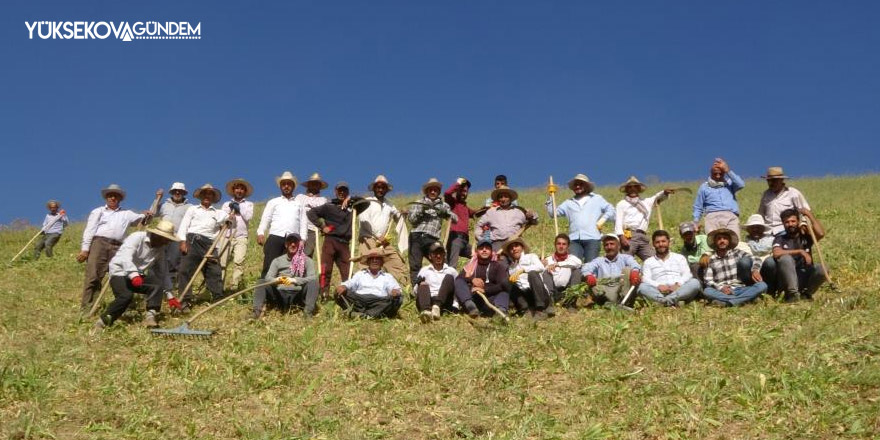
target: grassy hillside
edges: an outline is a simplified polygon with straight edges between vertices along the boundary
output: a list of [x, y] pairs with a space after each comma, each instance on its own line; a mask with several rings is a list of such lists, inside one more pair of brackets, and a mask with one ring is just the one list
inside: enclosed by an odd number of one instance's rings
[[[830, 233], [822, 245], [840, 293], [823, 288], [812, 303], [782, 304], [769, 300], [733, 310], [692, 305], [676, 310], [642, 307], [634, 315], [607, 310], [584, 310], [537, 323], [521, 318], [504, 327], [483, 319], [475, 326], [465, 318], [451, 317], [430, 325], [419, 325], [412, 302], [404, 306], [400, 320], [355, 323], [340, 318], [328, 304], [312, 322], [273, 313], [257, 324], [244, 320], [250, 305], [235, 302], [208, 315], [193, 327], [219, 330], [210, 341], [153, 339], [139, 324], [141, 312], [129, 312], [122, 322], [97, 337], [88, 336], [91, 323], [77, 323], [83, 267], [74, 261], [83, 224], [72, 225], [56, 248], [56, 258], [17, 262], [0, 270], [0, 438], [323, 438], [646, 439], [707, 438], [876, 438], [880, 433], [880, 334], [878, 288], [880, 268], [874, 242], [880, 223], [880, 175], [792, 181], [806, 196]], [[661, 207], [667, 229], [690, 217], [692, 195], [675, 195]], [[0, 233], [0, 258], [7, 262], [33, 234], [34, 230]], [[754, 212], [765, 183], [755, 180], [739, 195], [744, 216]], [[521, 191], [520, 205], [538, 209], [545, 199], [541, 190]], [[249, 282], [256, 278], [262, 255], [254, 242], [247, 262]], [[530, 229], [525, 238], [540, 252], [541, 227]], [[615, 187], [597, 190], [614, 204], [621, 198]], [[548, 253], [554, 229], [542, 211]], [[482, 202], [487, 194], [476, 193], [470, 200]], [[162, 326], [178, 325], [179, 319], [171, 317]], [[398, 197], [398, 205], [412, 198]]]

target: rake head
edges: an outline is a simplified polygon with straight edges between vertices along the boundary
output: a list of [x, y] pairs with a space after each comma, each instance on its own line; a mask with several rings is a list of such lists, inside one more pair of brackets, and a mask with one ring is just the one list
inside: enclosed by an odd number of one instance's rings
[[210, 330], [200, 330], [190, 329], [187, 322], [185, 322], [178, 327], [167, 329], [152, 329], [151, 332], [154, 336], [162, 336], [170, 338], [181, 337], [186, 337], [204, 339], [209, 339], [214, 332]]

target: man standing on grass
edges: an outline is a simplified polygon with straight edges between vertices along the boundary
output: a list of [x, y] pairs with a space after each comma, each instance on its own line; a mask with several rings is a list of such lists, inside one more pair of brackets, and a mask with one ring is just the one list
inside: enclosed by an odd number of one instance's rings
[[637, 256], [643, 261], [654, 255], [654, 251], [648, 238], [647, 233], [651, 215], [654, 205], [666, 200], [673, 190], [667, 189], [660, 191], [648, 198], [642, 199], [639, 195], [648, 188], [634, 176], [631, 176], [624, 184], [620, 185], [620, 191], [627, 195], [616, 205], [615, 226], [615, 234], [619, 237], [621, 248], [625, 253]]
[[307, 217], [311, 223], [319, 226], [325, 238], [321, 250], [321, 270], [320, 286], [322, 291], [329, 290], [334, 261], [339, 270], [341, 281], [348, 280], [350, 275], [350, 243], [352, 239], [352, 222], [353, 210], [352, 205], [353, 201], [349, 194], [349, 185], [345, 182], [338, 182], [335, 187], [336, 197], [328, 203], [315, 207], [307, 212]]
[[315, 314], [317, 299], [319, 293], [316, 268], [314, 262], [304, 254], [305, 244], [300, 236], [294, 232], [284, 238], [287, 249], [286, 254], [278, 257], [272, 261], [266, 277], [259, 282], [263, 283], [281, 277], [285, 279], [285, 283], [260, 287], [255, 292], [254, 298], [252, 319], [259, 319], [263, 314], [266, 304], [274, 306], [282, 313], [288, 313], [293, 306], [303, 307], [304, 311], [303, 318], [307, 321]]
[[[180, 182], [174, 182], [169, 191], [170, 197], [163, 202], [158, 211], [158, 217], [163, 220], [171, 222], [174, 227], [175, 231], [179, 230], [182, 219], [188, 209], [194, 205], [187, 201], [186, 196], [188, 193], [184, 183]], [[181, 258], [180, 249], [178, 245], [164, 246], [166, 265], [167, 269], [164, 274], [167, 278], [166, 282], [172, 285], [176, 283]]]
[[211, 256], [207, 254], [222, 228], [223, 224], [231, 224], [235, 219], [235, 214], [226, 212], [213, 206], [221, 199], [220, 191], [207, 183], [194, 192], [196, 199], [200, 200], [200, 204], [188, 209], [181, 222], [181, 226], [177, 233], [182, 258], [178, 283], [178, 291], [181, 299], [183, 313], [190, 311], [192, 300], [192, 288], [186, 289], [192, 277], [196, 276], [195, 271], [205, 257], [207, 258], [201, 270], [205, 280], [205, 284], [212, 295], [214, 301], [221, 299], [224, 294], [220, 267], [217, 256], [218, 248], [213, 248]]
[[[767, 285], [762, 280], [760, 273], [760, 260], [754, 260], [744, 251], [736, 248], [739, 241], [738, 236], [734, 231], [724, 228], [718, 228], [709, 233], [708, 238], [710, 245], [714, 251], [706, 268], [704, 296], [715, 306], [726, 307], [738, 306], [754, 300], [766, 291]], [[755, 282], [752, 286], [747, 286], [743, 283], [738, 275], [738, 263], [744, 259], [753, 261], [751, 269], [752, 277]]]
[[221, 207], [222, 211], [231, 214], [234, 218], [233, 224], [221, 239], [217, 246], [220, 250], [220, 261], [221, 271], [225, 274], [229, 258], [232, 255], [233, 269], [231, 284], [233, 290], [237, 290], [241, 285], [244, 271], [244, 264], [248, 247], [248, 233], [249, 223], [253, 216], [254, 206], [252, 202], [246, 199], [253, 193], [253, 187], [248, 181], [242, 178], [235, 178], [226, 183], [227, 194], [233, 198], [225, 202]]
[[[594, 185], [585, 174], [578, 174], [567, 183], [575, 195], [561, 204], [556, 208], [556, 215], [567, 217], [569, 221], [570, 252], [583, 261], [589, 262], [598, 257], [599, 251], [601, 234], [600, 230], [606, 221], [615, 221], [615, 208], [600, 195], [593, 193]], [[551, 197], [549, 197], [545, 203], [548, 214], [552, 217], [553, 213]], [[548, 193], [556, 193], [557, 187], [553, 184], [548, 187]]]
[[[367, 197], [355, 205], [356, 210], [362, 204], [368, 204], [363, 210], [358, 212], [358, 220], [359, 254], [363, 255], [371, 249], [382, 249], [385, 253], [383, 269], [393, 275], [401, 285], [409, 285], [409, 269], [398, 251], [390, 240], [390, 230], [393, 221], [403, 222], [400, 211], [386, 199], [386, 194], [394, 188], [384, 175], [380, 175], [366, 188], [373, 193], [373, 197]], [[398, 223], [397, 230], [402, 234], [406, 231], [405, 224]], [[365, 265], [361, 262], [358, 269], [365, 269]]]
[[427, 323], [433, 320], [439, 320], [441, 316], [441, 310], [444, 309], [448, 311], [452, 310], [454, 295], [454, 280], [457, 275], [457, 271], [445, 263], [445, 249], [441, 243], [436, 242], [429, 247], [428, 258], [431, 263], [420, 270], [414, 284], [416, 288], [416, 303], [422, 323]]
[[[289, 234], [294, 232], [306, 238], [308, 221], [305, 206], [293, 196], [293, 192], [297, 184], [295, 176], [289, 171], [285, 171], [275, 180], [281, 192], [281, 196], [269, 200], [264, 209], [257, 230], [257, 243], [263, 247], [264, 258], [260, 277], [265, 278], [272, 261], [286, 252], [285, 243], [285, 237]], [[267, 229], [269, 234], [267, 239], [266, 234]]]
[[395, 318], [402, 303], [401, 287], [391, 275], [381, 270], [384, 262], [384, 252], [380, 249], [373, 249], [357, 258], [366, 262], [368, 268], [357, 272], [349, 279], [336, 288], [337, 303], [340, 307], [347, 311], [350, 317], [367, 318]]
[[[297, 195], [295, 199], [303, 205], [306, 210], [306, 215], [313, 208], [326, 204], [329, 200], [325, 197], [320, 195], [321, 190], [328, 188], [327, 182], [322, 179], [319, 173], [313, 173], [308, 180], [302, 183], [306, 189], [306, 193]], [[308, 256], [313, 259], [317, 244], [317, 235], [320, 231], [320, 227], [309, 220], [308, 229], [308, 236], [305, 245], [304, 253]]]
[[[773, 244], [773, 255], [777, 263], [777, 276], [778, 286], [784, 293], [784, 299], [789, 302], [801, 299], [812, 299], [814, 294], [825, 280], [826, 275], [825, 270], [821, 265], [815, 264], [812, 254], [813, 240], [809, 233], [803, 230], [811, 225], [817, 241], [823, 240], [826, 230], [810, 210], [803, 208], [799, 211], [792, 209], [784, 210], [780, 215], [785, 231], [775, 237]], [[809, 223], [804, 226], [800, 225], [799, 213], [808, 219]]]
[[91, 211], [84, 229], [81, 250], [76, 259], [79, 263], [86, 262], [85, 278], [80, 307], [82, 312], [88, 312], [94, 299], [95, 294], [101, 289], [102, 280], [108, 269], [110, 261], [122, 243], [127, 228], [149, 220], [153, 215], [148, 211], [138, 214], [129, 210], [122, 210], [119, 205], [127, 193], [117, 184], [112, 184], [101, 190], [101, 194], [107, 204]]
[[725, 228], [738, 234], [740, 230], [739, 219], [739, 209], [735, 194], [744, 188], [745, 184], [744, 180], [732, 171], [726, 161], [717, 157], [711, 166], [709, 179], [701, 185], [697, 192], [693, 206], [693, 222], [698, 227], [701, 217], [705, 214], [705, 233], [711, 233], [714, 229]]
[[555, 309], [552, 297], [548, 290], [547, 284], [553, 285], [552, 277], [545, 272], [543, 263], [537, 255], [530, 253], [526, 243], [519, 237], [505, 243], [502, 251], [507, 263], [511, 297], [520, 314], [529, 311], [535, 320], [541, 320], [555, 316]]
[[458, 218], [451, 210], [450, 206], [439, 197], [443, 185], [435, 178], [431, 178], [422, 187], [423, 198], [410, 204], [408, 218], [413, 228], [409, 236], [409, 257], [410, 279], [415, 280], [422, 266], [422, 260], [428, 253], [430, 246], [434, 243], [440, 241], [443, 219], [449, 219], [453, 222], [457, 222]]
[[163, 291], [172, 289], [165, 276], [166, 265], [164, 248], [167, 244], [180, 241], [175, 235], [173, 223], [161, 219], [155, 227], [132, 233], [124, 241], [109, 264], [110, 276], [110, 284], [115, 298], [100, 315], [94, 326], [94, 330], [100, 330], [111, 325], [122, 316], [131, 304], [135, 293], [146, 294], [147, 311], [142, 324], [149, 328], [158, 327], [158, 319], [163, 298]]
[[493, 244], [493, 250], [498, 252], [507, 241], [520, 236], [526, 227], [538, 223], [538, 215], [533, 211], [524, 209], [512, 204], [519, 198], [517, 192], [505, 186], [492, 191], [491, 198], [497, 202], [497, 206], [491, 207], [477, 222], [474, 228], [478, 231], [483, 231], [483, 236], [487, 230]]
[[701, 290], [701, 283], [693, 277], [687, 261], [683, 255], [669, 252], [670, 236], [665, 230], [657, 230], [652, 235], [652, 239], [655, 255], [643, 261], [642, 280], [637, 292], [644, 298], [664, 306], [676, 306], [681, 302], [688, 302], [697, 298]]
[[39, 259], [41, 252], [45, 249], [46, 256], [50, 258], [53, 257], [53, 250], [55, 245], [59, 241], [64, 229], [68, 224], [68, 219], [64, 210], [60, 210], [60, 203], [55, 200], [49, 200], [46, 205], [49, 212], [44, 219], [40, 233], [41, 237], [36, 243], [34, 247], [34, 260]]
[[604, 257], [597, 257], [584, 265], [581, 269], [582, 278], [588, 285], [592, 301], [600, 305], [607, 304], [613, 306], [620, 305], [632, 287], [638, 286], [640, 279], [640, 273], [641, 267], [631, 255], [620, 253], [620, 246], [618, 236], [611, 234], [607, 234], [602, 237], [602, 243], [605, 253]]
[[781, 218], [781, 213], [788, 209], [793, 209], [797, 210], [804, 209], [811, 210], [810, 206], [801, 192], [794, 188], [787, 186], [784, 180], [788, 178], [785, 174], [782, 167], [769, 167], [765, 176], [761, 176], [766, 179], [768, 187], [763, 194], [758, 207], [758, 214], [762, 215], [765, 223], [769, 226], [771, 234], [776, 235], [786, 231]]
[[467, 200], [471, 184], [466, 178], [458, 178], [455, 183], [444, 192], [444, 199], [451, 208], [452, 212], [456, 215], [457, 221], [451, 222], [449, 236], [446, 246], [446, 251], [449, 265], [456, 269], [460, 257], [471, 258], [472, 254], [469, 242], [469, 220], [474, 217], [476, 211], [468, 207]]

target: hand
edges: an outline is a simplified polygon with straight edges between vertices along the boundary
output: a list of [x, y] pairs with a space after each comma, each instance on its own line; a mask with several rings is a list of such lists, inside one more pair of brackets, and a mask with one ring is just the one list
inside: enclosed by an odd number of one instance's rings
[[339, 296], [344, 295], [347, 290], [348, 289], [344, 286], [341, 285], [336, 288], [336, 295]]
[[729, 286], [726, 285], [721, 288], [721, 292], [725, 294], [730, 295], [734, 292], [733, 291], [730, 286]]
[[559, 191], [557, 190], [559, 189], [558, 185], [554, 184], [548, 184], [546, 188], [549, 195], [550, 194], [554, 194]]
[[348, 196], [342, 201], [341, 205], [342, 209], [347, 209], [351, 200], [351, 198], [352, 197]]
[[261, 246], [264, 244], [265, 239], [264, 235], [258, 235], [257, 238], [257, 244]]
[[700, 267], [706, 268], [709, 264], [710, 256], [705, 254], [700, 257], [699, 263]]
[[516, 283], [519, 277], [523, 272], [522, 270], [518, 270], [509, 276], [509, 282], [511, 283]]
[[631, 285], [635, 285], [639, 284], [641, 280], [639, 271], [637, 270], [631, 270], [629, 276], [629, 280]]
[[161, 198], [164, 194], [164, 190], [160, 188], [160, 189], [157, 190], [155, 194], [157, 198]]
[[667, 285], [662, 285], [658, 286], [658, 291], [661, 293], [666, 294], [671, 292], [673, 290]]
[[756, 270], [751, 273], [752, 280], [756, 282], [763, 282], [762, 277], [759, 270]]
[[383, 247], [390, 245], [390, 240], [386, 237], [382, 237], [379, 241], [379, 245]]
[[597, 284], [597, 279], [595, 275], [593, 274], [588, 274], [585, 278], [586, 284], [590, 287], [595, 287]]
[[168, 304], [169, 308], [176, 309], [181, 309], [182, 307], [181, 303], [180, 302], [176, 297], [172, 296], [168, 299]]
[[285, 286], [293, 284], [291, 278], [284, 276], [280, 276], [275, 279], [275, 280], [277, 284], [285, 285]]
[[546, 270], [549, 272], [554, 272], [557, 267], [557, 265], [556, 263], [552, 263], [546, 266]]
[[603, 226], [606, 222], [606, 220], [604, 217], [600, 219], [596, 224], [598, 230], [601, 231]]
[[62, 217], [66, 215], [66, 211], [63, 209], [62, 209], [58, 211], [58, 215], [62, 216]]
[[399, 297], [401, 294], [401, 290], [399, 289], [393, 289], [390, 294], [391, 297], [394, 298]]
[[81, 251], [76, 257], [76, 261], [80, 263], [84, 262], [88, 259], [89, 253], [88, 251]]
[[725, 160], [721, 158], [715, 158], [713, 165], [719, 167], [722, 171], [725, 174], [729, 172], [730, 170], [729, 166]]
[[179, 248], [182, 255], [186, 255], [188, 252], [188, 246], [186, 242], [187, 241], [183, 241], [181, 242], [180, 243]]
[[801, 250], [801, 254], [803, 257], [806, 265], [811, 265], [813, 264], [813, 260], [811, 254], [805, 250]]
[[426, 215], [431, 216], [436, 216], [437, 214], [437, 210], [433, 208], [430, 208], [424, 211]]
[[140, 288], [143, 284], [143, 280], [142, 276], [138, 275], [136, 275], [130, 279], [130, 282], [133, 288]]
[[629, 248], [629, 239], [627, 239], [624, 235], [620, 235], [619, 238], [621, 248]]
[[331, 225], [327, 225], [322, 228], [322, 231], [324, 234], [328, 234], [334, 231], [336, 229]]
[[472, 281], [472, 286], [475, 288], [484, 288], [485, 286], [485, 282], [483, 279], [479, 278], [474, 278]]
[[142, 213], [144, 216], [143, 222], [145, 223], [149, 222], [152, 218], [153, 217], [153, 213], [147, 210], [143, 211], [142, 212]]
[[669, 188], [665, 188], [663, 191], [665, 195], [675, 194], [675, 189]]

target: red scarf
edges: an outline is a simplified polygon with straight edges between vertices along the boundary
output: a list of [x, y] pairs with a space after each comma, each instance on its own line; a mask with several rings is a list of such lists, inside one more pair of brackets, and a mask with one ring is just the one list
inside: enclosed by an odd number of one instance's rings
[[569, 254], [568, 253], [564, 254], [554, 253], [553, 257], [555, 262], [562, 262], [564, 261], [568, 258]]

